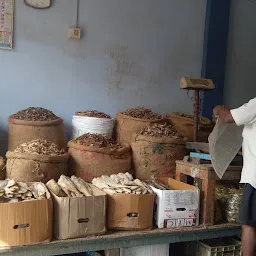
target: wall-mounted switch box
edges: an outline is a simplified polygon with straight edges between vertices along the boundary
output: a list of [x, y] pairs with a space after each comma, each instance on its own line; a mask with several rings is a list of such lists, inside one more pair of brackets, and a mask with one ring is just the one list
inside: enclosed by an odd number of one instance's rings
[[68, 35], [69, 39], [80, 40], [81, 38], [81, 29], [79, 28], [72, 27], [74, 28], [69, 28]]

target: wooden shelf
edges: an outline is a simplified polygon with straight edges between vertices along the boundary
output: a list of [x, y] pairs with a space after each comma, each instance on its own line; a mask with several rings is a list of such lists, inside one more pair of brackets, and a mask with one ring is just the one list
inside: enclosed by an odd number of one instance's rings
[[220, 237], [226, 237], [240, 235], [241, 231], [240, 226], [235, 224], [223, 224], [225, 225], [206, 226], [202, 226], [185, 228], [155, 229], [148, 231], [135, 231], [137, 232], [124, 231], [110, 232], [103, 236], [82, 238], [80, 239], [64, 240], [60, 240], [42, 244], [18, 247], [4, 248], [0, 248], [0, 255], [11, 256], [46, 256], [66, 254], [76, 253], [88, 251], [93, 251], [109, 249], [130, 247], [157, 244], [161, 244], [181, 242], [194, 241], [205, 239], [208, 239]]

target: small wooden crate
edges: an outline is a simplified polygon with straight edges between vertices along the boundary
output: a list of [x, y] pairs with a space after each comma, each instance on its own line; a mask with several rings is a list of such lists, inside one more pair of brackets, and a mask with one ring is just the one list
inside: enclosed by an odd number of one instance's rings
[[[202, 187], [200, 193], [200, 204], [201, 218], [200, 222], [205, 225], [213, 225], [214, 223], [215, 190], [216, 186], [216, 180], [220, 180], [216, 174], [211, 164], [195, 164], [187, 162], [181, 161], [176, 161], [176, 180], [178, 180], [187, 183], [187, 175], [197, 179], [200, 179], [202, 183]], [[222, 179], [224, 181], [240, 181], [242, 166], [230, 166], [225, 173]]]

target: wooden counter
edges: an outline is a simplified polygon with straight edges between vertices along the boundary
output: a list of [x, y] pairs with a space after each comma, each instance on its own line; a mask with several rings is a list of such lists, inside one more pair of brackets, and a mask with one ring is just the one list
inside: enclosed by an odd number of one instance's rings
[[148, 231], [129, 232], [127, 231], [110, 232], [103, 236], [82, 238], [80, 239], [64, 240], [54, 241], [50, 243], [20, 247], [6, 248], [0, 248], [0, 255], [11, 256], [46, 256], [68, 254], [89, 251], [93, 251], [109, 249], [130, 247], [157, 244], [161, 244], [192, 241], [221, 237], [226, 237], [240, 235], [241, 230], [239, 225], [223, 224], [225, 225], [207, 226], [202, 226], [185, 228], [155, 229]]

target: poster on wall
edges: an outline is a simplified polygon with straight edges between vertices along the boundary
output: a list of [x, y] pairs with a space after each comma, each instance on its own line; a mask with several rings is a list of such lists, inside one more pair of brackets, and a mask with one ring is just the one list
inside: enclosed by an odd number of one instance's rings
[[13, 17], [14, 1], [12, 0], [0, 0], [0, 48], [3, 49], [12, 49], [13, 43], [12, 45], [13, 37]]

